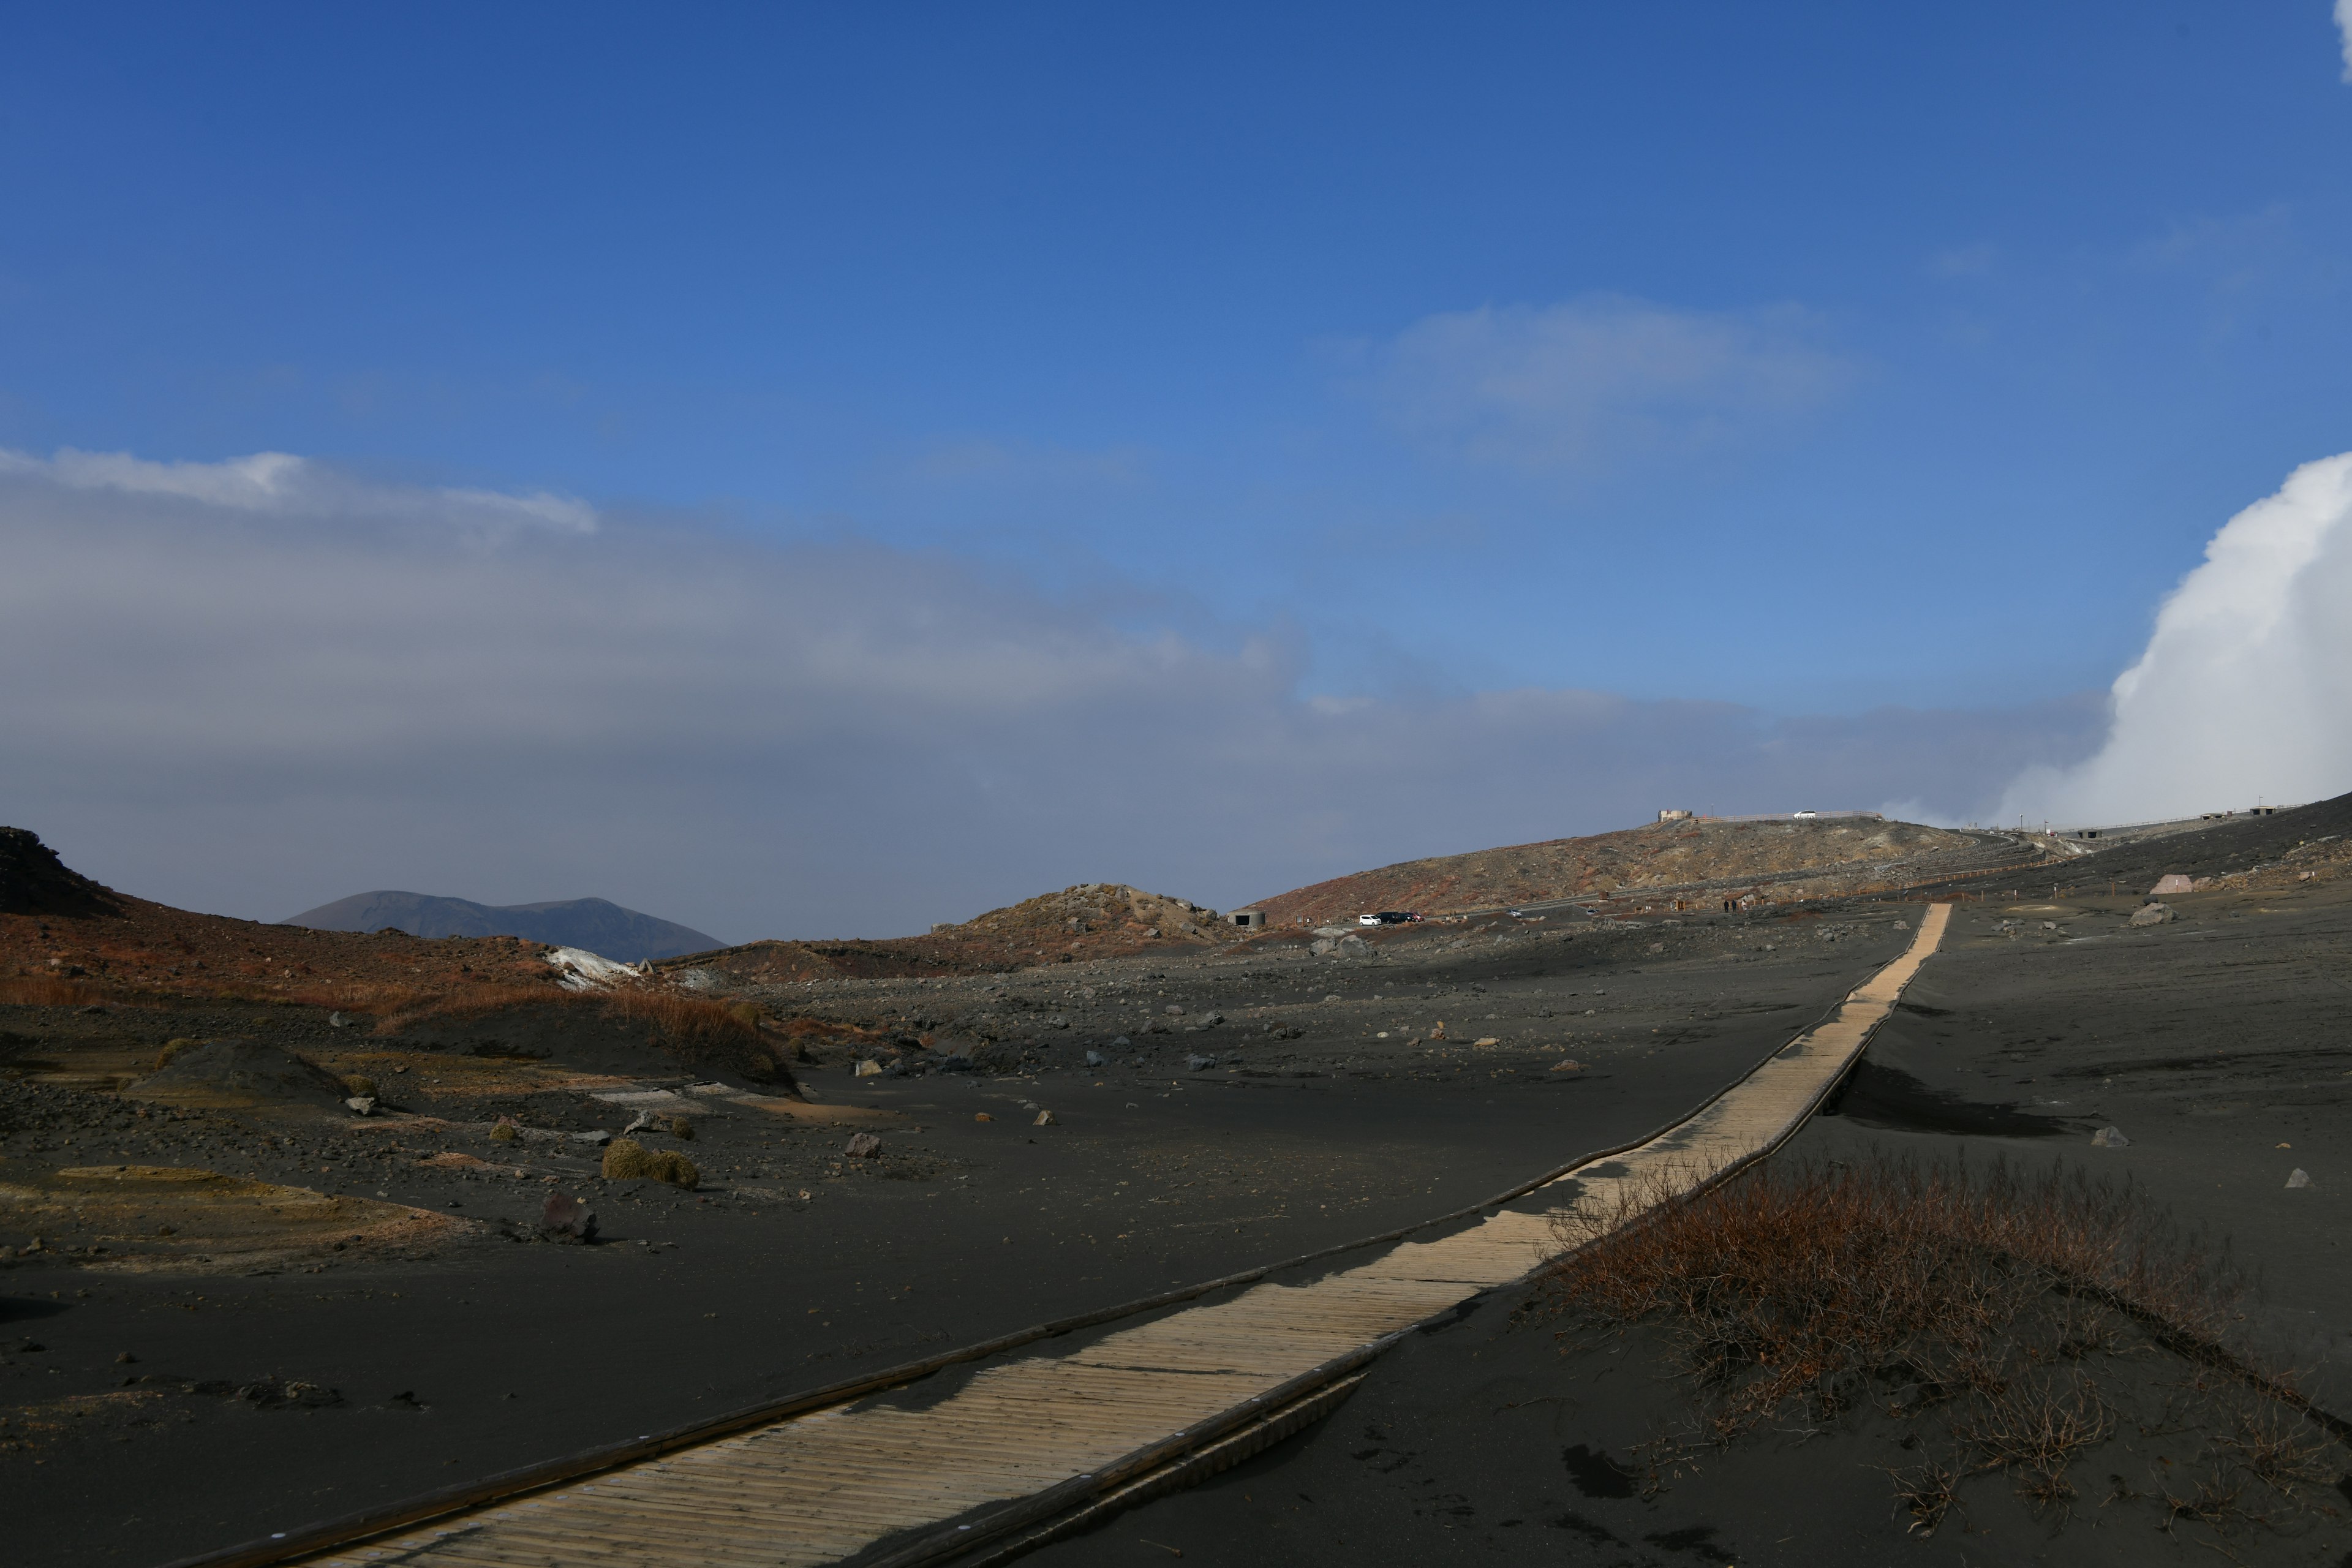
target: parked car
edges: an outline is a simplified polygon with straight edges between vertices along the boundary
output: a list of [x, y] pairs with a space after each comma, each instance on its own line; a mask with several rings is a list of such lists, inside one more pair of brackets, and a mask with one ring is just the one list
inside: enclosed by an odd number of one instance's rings
[[1419, 922], [1423, 918], [1417, 913], [1407, 911], [1385, 910], [1373, 913], [1362, 914], [1358, 917], [1360, 925], [1376, 926]]
[[1793, 815], [1795, 819], [1811, 819], [1817, 818], [1819, 815], [1818, 811], [1807, 809], [1796, 811]]

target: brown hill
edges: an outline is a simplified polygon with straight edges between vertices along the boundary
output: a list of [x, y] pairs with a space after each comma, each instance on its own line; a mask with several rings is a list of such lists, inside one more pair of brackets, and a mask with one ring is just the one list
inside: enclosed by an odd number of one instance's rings
[[2022, 854], [2013, 835], [1942, 829], [1871, 817], [1736, 822], [1683, 820], [1598, 835], [1413, 860], [1314, 884], [1260, 902], [1270, 925], [1318, 925], [1383, 909], [1444, 913], [1564, 899], [1685, 888], [1743, 891], [1808, 878], [1822, 882], [1822, 892], [1846, 892], [1973, 869]]
[[1220, 928], [1216, 910], [1124, 885], [1092, 883], [1038, 896], [957, 924], [939, 924], [928, 935], [892, 939], [831, 941], [764, 941], [662, 962], [656, 968], [668, 974], [707, 970], [744, 984], [996, 972], [1046, 963], [1108, 958], [1159, 948], [1179, 949], [1213, 944], [1234, 934]]
[[208, 999], [295, 1002], [384, 1014], [446, 1004], [463, 996], [534, 998], [560, 989], [542, 945], [504, 938], [423, 941], [402, 933], [369, 934], [313, 931], [184, 910], [114, 892], [70, 870], [29, 830], [0, 827], [0, 1003], [58, 1005]]

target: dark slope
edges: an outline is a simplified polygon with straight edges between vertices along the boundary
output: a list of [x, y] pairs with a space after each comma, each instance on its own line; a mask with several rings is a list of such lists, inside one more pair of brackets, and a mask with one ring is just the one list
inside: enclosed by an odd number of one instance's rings
[[122, 901], [113, 891], [64, 867], [58, 855], [29, 830], [12, 827], [0, 827], [0, 913], [38, 916], [85, 917], [118, 914]]
[[721, 944], [701, 932], [594, 898], [500, 907], [486, 906], [466, 900], [381, 889], [343, 899], [294, 916], [280, 923], [322, 930], [372, 931], [390, 927], [421, 937], [508, 935], [559, 946], [583, 948], [616, 961], [633, 963], [711, 950]]
[[2067, 876], [2085, 882], [2095, 878], [2110, 878], [2124, 885], [2144, 889], [2169, 872], [2197, 877], [2242, 872], [2273, 861], [2305, 844], [2352, 833], [2352, 793], [2266, 816], [2222, 821], [2210, 827], [2096, 852], [2074, 861]]

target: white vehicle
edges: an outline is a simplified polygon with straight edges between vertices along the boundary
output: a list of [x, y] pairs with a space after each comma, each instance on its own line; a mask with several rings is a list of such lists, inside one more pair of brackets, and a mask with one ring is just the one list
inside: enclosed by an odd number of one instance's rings
[[1816, 811], [1808, 809], [1796, 811], [1793, 815], [1795, 819], [1816, 819], [1820, 814]]
[[1367, 913], [1359, 915], [1358, 923], [1362, 926], [1375, 927], [1383, 923], [1378, 914]]

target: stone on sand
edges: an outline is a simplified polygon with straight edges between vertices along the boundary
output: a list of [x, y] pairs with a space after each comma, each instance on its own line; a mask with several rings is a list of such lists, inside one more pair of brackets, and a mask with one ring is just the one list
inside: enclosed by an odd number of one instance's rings
[[1033, 1125], [1041, 1127], [1057, 1125], [1057, 1121], [1050, 1109], [1040, 1109], [1034, 1119]]
[[2118, 1127], [2109, 1126], [2098, 1130], [2092, 1137], [2093, 1146], [2119, 1148], [2130, 1146], [2130, 1141]]
[[1197, 1072], [1204, 1070], [1216, 1065], [1218, 1059], [1213, 1056], [1192, 1054], [1186, 1058], [1188, 1069]]
[[2167, 905], [2158, 902], [2145, 905], [2131, 916], [2128, 924], [2133, 927], [2147, 927], [2168, 921], [2175, 918], [2173, 910]]
[[861, 1132], [852, 1135], [844, 1152], [850, 1158], [868, 1159], [878, 1158], [882, 1149], [882, 1142], [875, 1133]]
[[2292, 1172], [2284, 1184], [2287, 1189], [2299, 1189], [2310, 1187], [2314, 1183], [2306, 1171], [2298, 1167]]
[[541, 1237], [552, 1241], [584, 1244], [593, 1239], [597, 1230], [597, 1219], [593, 1210], [582, 1200], [564, 1194], [551, 1194], [543, 1205], [541, 1230]]

